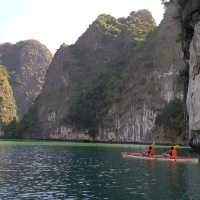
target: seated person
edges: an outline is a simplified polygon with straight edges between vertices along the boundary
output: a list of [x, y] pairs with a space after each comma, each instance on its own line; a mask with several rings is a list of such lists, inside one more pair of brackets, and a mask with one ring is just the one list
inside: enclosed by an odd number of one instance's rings
[[171, 147], [171, 149], [167, 151], [163, 154], [164, 157], [175, 158], [177, 157], [177, 152], [175, 148], [176, 147]]
[[145, 152], [145, 155], [148, 156], [152, 156], [156, 155], [156, 153], [154, 149], [153, 150], [152, 146], [149, 146], [149, 148], [147, 152]]

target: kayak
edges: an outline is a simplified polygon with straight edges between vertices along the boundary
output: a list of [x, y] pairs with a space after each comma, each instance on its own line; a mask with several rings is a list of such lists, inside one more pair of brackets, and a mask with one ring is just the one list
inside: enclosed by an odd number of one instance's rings
[[151, 156], [152, 157], [142, 154], [144, 153], [131, 153], [123, 152], [121, 153], [123, 158], [138, 159], [147, 160], [151, 160], [166, 161], [175, 162], [184, 163], [188, 163], [197, 164], [199, 161], [199, 159], [197, 158], [184, 157], [180, 156], [175, 158], [165, 157], [163, 155], [159, 155]]

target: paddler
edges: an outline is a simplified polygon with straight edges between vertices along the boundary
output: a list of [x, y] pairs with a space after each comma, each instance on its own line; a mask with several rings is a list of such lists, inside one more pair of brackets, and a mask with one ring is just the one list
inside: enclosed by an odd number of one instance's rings
[[156, 155], [156, 153], [152, 146], [149, 146], [149, 148], [147, 152], [144, 154], [147, 156], [152, 156]]
[[174, 160], [177, 156], [177, 152], [175, 147], [173, 145], [170, 150], [166, 151], [163, 155], [165, 157], [174, 158]]

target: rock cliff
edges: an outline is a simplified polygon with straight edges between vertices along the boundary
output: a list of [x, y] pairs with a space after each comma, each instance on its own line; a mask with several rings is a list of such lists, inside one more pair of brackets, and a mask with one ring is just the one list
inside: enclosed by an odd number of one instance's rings
[[[187, 139], [194, 148], [199, 151], [200, 149], [200, 134], [199, 136], [200, 128], [200, 117], [199, 113], [200, 107], [199, 100], [200, 88], [199, 81], [200, 75], [199, 71], [200, 67], [199, 65], [200, 56], [199, 58], [200, 52], [200, 47], [199, 49], [200, 43], [200, 0], [172, 0], [167, 3], [167, 6], [176, 5], [178, 6], [178, 11], [179, 15], [178, 18], [181, 23], [182, 28], [180, 38], [182, 41], [183, 59], [182, 59], [185, 63], [185, 67], [182, 72], [182, 78], [184, 82], [184, 95], [185, 99], [184, 102], [187, 106], [187, 113], [185, 113], [184, 122], [186, 125]], [[167, 8], [169, 10], [173, 10], [168, 8]]]
[[[113, 104], [106, 117], [105, 122], [111, 121], [107, 127], [104, 126], [100, 128], [99, 141], [102, 137], [105, 140], [129, 142], [147, 142], [170, 143], [176, 142], [183, 143], [185, 139], [184, 124], [184, 85], [181, 79], [181, 73], [185, 68], [185, 64], [183, 58], [182, 42], [180, 38], [182, 31], [182, 26], [179, 13], [180, 6], [177, 4], [169, 4], [163, 20], [161, 24], [154, 33], [149, 36], [143, 44], [135, 51], [131, 54], [132, 58], [129, 65], [129, 74], [123, 91], [118, 101]], [[177, 115], [174, 108], [178, 106], [180, 113]], [[169, 119], [173, 122], [169, 123]]]
[[37, 41], [33, 40], [29, 40], [25, 41], [22, 41], [15, 44], [6, 43], [0, 45], [0, 64], [3, 64], [6, 68], [8, 72], [11, 85], [14, 93], [14, 97], [16, 102], [17, 108], [17, 114], [20, 120], [28, 110], [33, 103], [36, 98], [40, 93], [44, 83], [46, 72], [48, 68], [52, 58], [50, 51], [43, 45]]
[[[33, 109], [34, 116], [29, 116], [25, 119], [37, 119], [35, 124], [30, 123], [30, 127], [27, 127], [28, 121], [26, 120], [24, 129], [25, 135], [34, 137], [51, 138], [76, 138], [76, 133], [88, 133], [86, 138], [97, 139], [102, 136], [98, 134], [99, 127], [112, 106], [114, 101], [121, 98], [121, 91], [126, 89], [122, 87], [123, 81], [128, 78], [130, 61], [133, 54], [139, 55], [138, 51], [141, 47], [150, 33], [152, 33], [156, 28], [154, 20], [148, 10], [142, 10], [137, 12], [133, 12], [126, 18], [122, 18], [116, 19], [108, 15], [100, 15], [73, 46], [68, 46], [62, 45], [54, 57], [47, 74], [47, 80], [42, 93], [36, 101], [36, 105]], [[35, 133], [32, 128], [36, 126], [36, 122], [39, 126], [40, 132]], [[150, 51], [150, 45], [148, 51]]]
[[196, 0], [191, 1], [180, 1], [180, 5], [182, 6], [182, 15], [184, 31], [184, 48], [186, 53], [185, 59], [187, 64], [188, 82], [187, 105], [189, 126], [188, 124], [190, 142], [193, 147], [200, 150], [200, 137], [199, 133], [200, 129], [200, 117], [199, 112], [200, 106], [199, 102], [200, 88], [199, 80], [200, 76], [200, 62], [199, 64], [200, 59], [199, 54], [200, 56], [200, 47], [199, 49], [200, 41], [200, 2]]
[[133, 12], [126, 18], [116, 19], [108, 15], [100, 15], [75, 44], [70, 46], [62, 45], [55, 55], [48, 71], [45, 85], [41, 94], [29, 113], [25, 117], [20, 129], [21, 136], [31, 138], [52, 138], [56, 139], [126, 142], [186, 143], [191, 137], [193, 142], [198, 140], [199, 124], [199, 73], [199, 26], [199, 0], [172, 0], [163, 2], [167, 8], [164, 19], [157, 28], [151, 15], [147, 10]]

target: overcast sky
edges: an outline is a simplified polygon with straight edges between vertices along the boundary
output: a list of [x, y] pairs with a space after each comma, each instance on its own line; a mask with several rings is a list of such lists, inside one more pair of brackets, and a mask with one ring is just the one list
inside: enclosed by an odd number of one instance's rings
[[147, 9], [151, 11], [158, 25], [163, 17], [163, 7], [160, 2], [162, 0], [0, 0], [0, 25], [1, 29], [0, 34], [0, 43], [9, 42], [14, 43], [21, 40], [32, 39], [38, 40], [44, 44], [54, 53], [63, 42], [70, 44], [74, 43], [95, 19], [99, 14], [109, 14], [117, 18], [120, 17], [127, 17], [131, 11], [136, 11], [140, 9]]

